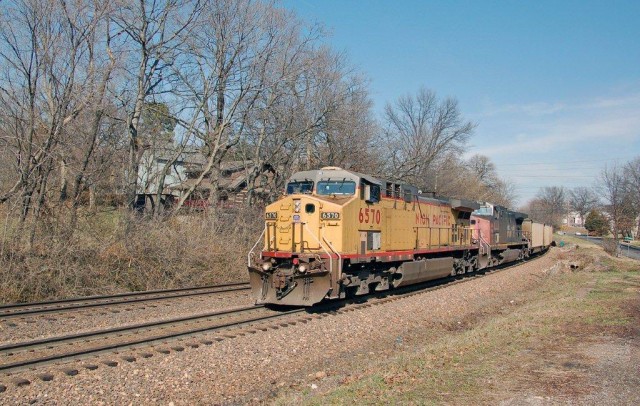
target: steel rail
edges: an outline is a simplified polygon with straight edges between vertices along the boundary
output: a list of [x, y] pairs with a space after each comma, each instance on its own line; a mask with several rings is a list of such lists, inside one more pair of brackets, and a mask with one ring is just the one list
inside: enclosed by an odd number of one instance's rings
[[145, 291], [126, 293], [111, 295], [91, 296], [40, 302], [20, 303], [0, 306], [0, 319], [7, 319], [21, 316], [42, 314], [95, 307], [138, 303], [148, 301], [155, 301], [212, 294], [246, 290], [251, 289], [247, 283], [233, 283], [235, 284], [216, 285], [200, 287]]
[[[471, 273], [426, 282], [388, 291], [376, 292], [372, 295], [328, 302], [313, 308], [298, 308], [273, 314], [233, 322], [195, 328], [95, 347], [0, 365], [0, 373], [10, 374], [20, 371], [67, 360], [76, 361], [116, 350], [132, 349], [152, 346], [157, 343], [167, 344], [167, 341], [207, 332], [215, 332], [275, 319], [299, 313], [307, 313], [309, 317], [325, 315], [329, 313], [335, 314], [380, 304], [448, 287], [455, 284], [467, 282], [515, 267], [545, 255], [548, 250], [527, 259], [503, 264]], [[122, 327], [99, 331], [6, 345], [0, 347], [0, 354], [10, 355], [17, 350], [33, 352], [33, 348], [62, 344], [68, 345], [72, 342], [92, 337], [105, 339], [127, 330], [132, 334], [139, 334], [135, 331], [156, 327], [162, 329], [161, 325], [167, 325], [193, 322], [199, 319], [237, 314], [253, 310], [264, 309], [264, 305], [253, 306], [156, 322], [147, 323], [126, 327]], [[296, 322], [290, 322], [279, 326], [285, 326]], [[377, 300], [369, 303], [369, 299]]]
[[[131, 348], [142, 345], [148, 346], [160, 342], [205, 332], [212, 332], [284, 316], [305, 311], [305, 309], [296, 309], [287, 312], [283, 312], [231, 322], [161, 334], [157, 334], [147, 337], [94, 347], [88, 347], [84, 349], [14, 362], [0, 365], [0, 373], [10, 373], [67, 359], [71, 360], [100, 353]], [[162, 326], [172, 326], [179, 327], [179, 324], [187, 323], [207, 318], [231, 315], [258, 310], [263, 310], [265, 306], [253, 306], [243, 308], [158, 322], [146, 323], [134, 326], [112, 329], [35, 341], [8, 345], [3, 346], [0, 351], [5, 355], [18, 352], [30, 351], [34, 348], [55, 345], [71, 345], [71, 343], [89, 339], [98, 339], [117, 338], [119, 334], [125, 332], [135, 335], [139, 330], [151, 328], [165, 328]]]
[[113, 334], [125, 332], [134, 332], [139, 330], [192, 321], [237, 313], [258, 309], [264, 307], [263, 305], [256, 305], [235, 309], [190, 316], [137, 324], [87, 332], [47, 338], [22, 342], [0, 345], [0, 355], [5, 355], [11, 351], [20, 350], [20, 351], [36, 347], [49, 346], [55, 344], [77, 341], [81, 339], [93, 338], [97, 338]]

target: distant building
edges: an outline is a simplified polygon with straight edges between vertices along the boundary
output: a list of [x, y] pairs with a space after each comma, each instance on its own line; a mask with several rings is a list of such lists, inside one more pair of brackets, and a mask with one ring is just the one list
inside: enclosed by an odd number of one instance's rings
[[[206, 165], [207, 158], [196, 149], [187, 149], [181, 153], [169, 168], [162, 187], [160, 204], [169, 205], [174, 203], [196, 184]], [[142, 157], [138, 177], [138, 189], [136, 206], [140, 208], [154, 206], [156, 202], [161, 172], [165, 169], [167, 164], [174, 160], [177, 151], [167, 148], [161, 148], [154, 151], [146, 150]], [[255, 168], [253, 161], [229, 161], [221, 163], [221, 171], [218, 183], [218, 204], [224, 206], [231, 206], [243, 204], [247, 199], [249, 190], [248, 183], [249, 176]], [[206, 175], [185, 202], [185, 207], [202, 208], [207, 208], [212, 185], [209, 177]], [[259, 175], [252, 189], [255, 198], [259, 200], [266, 200], [271, 192], [270, 188], [261, 185], [270, 185], [275, 172], [270, 165], [265, 165], [258, 171]]]
[[581, 215], [577, 212], [573, 211], [569, 211], [563, 220], [563, 225], [571, 227], [584, 227], [584, 220]]

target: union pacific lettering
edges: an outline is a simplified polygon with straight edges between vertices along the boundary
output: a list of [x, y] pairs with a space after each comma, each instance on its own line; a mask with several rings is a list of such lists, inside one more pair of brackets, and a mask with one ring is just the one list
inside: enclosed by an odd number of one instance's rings
[[438, 215], [434, 214], [432, 220], [432, 224], [440, 226], [451, 226], [450, 217], [448, 214], [440, 214]]
[[419, 225], [425, 226], [429, 226], [429, 218], [427, 214], [420, 213], [416, 213], [416, 224]]

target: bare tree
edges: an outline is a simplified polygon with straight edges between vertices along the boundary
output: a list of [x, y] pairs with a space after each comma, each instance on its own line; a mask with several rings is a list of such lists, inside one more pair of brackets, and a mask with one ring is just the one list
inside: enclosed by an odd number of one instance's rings
[[[632, 200], [634, 203], [636, 213], [640, 213], [640, 157], [636, 157], [636, 158], [632, 160], [626, 165], [625, 170], [626, 177], [628, 181], [629, 192], [633, 198]], [[638, 234], [640, 231], [640, 215], [638, 219], [636, 235], [636, 238], [638, 238], [637, 232]]]
[[612, 224], [613, 239], [617, 241], [621, 232], [629, 232], [635, 223], [636, 214], [634, 202], [634, 197], [630, 191], [628, 179], [625, 176], [623, 168], [616, 166], [605, 167], [601, 172], [598, 187], [601, 196], [605, 199], [608, 204], [603, 207], [608, 216]]
[[[371, 107], [365, 80], [346, 65], [344, 55], [334, 53], [325, 48], [314, 49], [321, 32], [313, 36], [306, 35], [297, 40], [287, 41], [275, 61], [290, 61], [283, 67], [280, 62], [270, 69], [270, 76], [280, 79], [259, 97], [245, 127], [246, 133], [238, 149], [245, 152], [242, 157], [252, 163], [248, 176], [249, 192], [248, 204], [252, 203], [252, 192], [254, 187], [271, 190], [277, 193], [285, 180], [294, 170], [315, 168], [327, 165], [339, 166], [369, 173], [379, 171], [377, 148], [370, 142], [377, 127], [371, 115]], [[273, 177], [260, 177], [259, 172], [267, 163], [275, 172]], [[283, 29], [283, 34], [300, 38], [296, 31]], [[296, 44], [295, 52], [291, 52], [291, 43]], [[296, 59], [287, 59], [288, 54]], [[271, 180], [269, 186], [264, 182]]]
[[[98, 68], [95, 50], [99, 28], [107, 9], [90, 1], [69, 3], [57, 0], [43, 1], [24, 0], [1, 5], [5, 19], [0, 25], [0, 65], [2, 69], [0, 80], [0, 99], [4, 107], [1, 121], [5, 126], [6, 140], [15, 155], [16, 184], [9, 190], [4, 192], [0, 200], [5, 201], [16, 194], [20, 195], [21, 204], [20, 225], [21, 229], [30, 214], [32, 222], [28, 236], [28, 246], [33, 244], [40, 217], [46, 204], [52, 173], [57, 163], [61, 163], [62, 171], [59, 192], [62, 198], [66, 197], [67, 150], [64, 145], [69, 140], [66, 129], [74, 124], [94, 103], [94, 91], [105, 83], [102, 67]], [[91, 156], [92, 147], [88, 146], [84, 151]], [[77, 197], [77, 185], [74, 184], [73, 197]]]
[[489, 157], [483, 155], [475, 154], [463, 165], [470, 170], [480, 184], [483, 185], [484, 189], [476, 198], [480, 200], [492, 202], [507, 207], [512, 207], [516, 197], [515, 186], [510, 181], [500, 178], [495, 165]]
[[[190, 68], [184, 70], [184, 83], [188, 83], [189, 97], [193, 104], [192, 112], [199, 117], [198, 125], [193, 128], [206, 159], [202, 172], [178, 202], [178, 209], [206, 177], [210, 180], [209, 204], [213, 215], [218, 201], [219, 180], [222, 162], [229, 154], [247, 148], [247, 133], [258, 132], [256, 145], [261, 149], [269, 135], [275, 130], [286, 136], [274, 139], [274, 143], [296, 144], [296, 138], [302, 138], [319, 122], [316, 114], [307, 115], [309, 99], [305, 93], [313, 91], [312, 87], [306, 86], [305, 80], [313, 80], [313, 59], [304, 54], [315, 54], [309, 44], [315, 34], [300, 38], [298, 24], [291, 14], [272, 5], [245, 0], [232, 0], [206, 1], [199, 27], [187, 42], [190, 48], [185, 66], [190, 64]], [[296, 125], [285, 125], [278, 130], [274, 125], [273, 117], [269, 118], [269, 109], [279, 112], [287, 111], [289, 115], [281, 118], [291, 120]], [[259, 150], [251, 158], [261, 157]], [[259, 173], [261, 165], [253, 165]], [[293, 105], [298, 110], [290, 110]]]
[[565, 212], [566, 202], [565, 191], [564, 187], [552, 186], [550, 187], [544, 187], [540, 189], [535, 199], [529, 202], [528, 205], [529, 207], [524, 210], [529, 212], [530, 217], [538, 221], [558, 227], [562, 224], [562, 218]]
[[463, 198], [486, 201], [493, 199], [488, 199], [489, 191], [468, 166], [464, 160], [460, 158], [458, 154], [451, 152], [439, 157], [432, 162], [431, 169], [433, 185], [429, 192], [433, 192], [438, 195], [448, 197]]
[[[260, 6], [249, 1], [213, 0], [204, 2], [202, 18], [187, 44], [189, 61], [184, 64], [185, 68], [191, 62], [191, 67], [183, 73], [183, 82], [190, 93], [187, 97], [193, 101], [192, 115], [199, 118], [198, 125], [191, 128], [203, 144], [202, 149], [206, 157], [206, 162], [200, 175], [179, 200], [176, 209], [177, 211], [207, 177], [212, 181], [209, 199], [210, 205], [215, 208], [218, 200], [218, 189], [221, 163], [230, 149], [238, 144], [246, 122], [244, 118], [248, 115], [260, 91], [269, 84], [263, 82], [258, 68], [260, 59], [268, 56], [272, 47], [274, 37], [266, 35], [265, 30], [269, 28], [264, 13], [261, 13]], [[185, 128], [184, 122], [178, 122]]]
[[142, 150], [140, 135], [141, 118], [145, 104], [149, 98], [167, 91], [168, 73], [181, 45], [189, 35], [190, 30], [195, 27], [195, 21], [202, 9], [202, 3], [197, 0], [169, 0], [155, 1], [143, 0], [133, 1], [119, 0], [115, 11], [111, 16], [116, 36], [121, 34], [125, 45], [134, 49], [130, 52], [123, 52], [122, 56], [127, 58], [133, 70], [125, 69], [129, 78], [118, 94], [123, 107], [127, 111], [126, 122], [129, 147], [127, 170], [126, 199], [129, 206], [134, 206], [138, 187], [138, 173]]
[[[315, 113], [311, 106], [315, 96], [321, 92], [320, 88], [314, 85], [315, 69], [322, 57], [315, 48], [315, 44], [322, 33], [317, 26], [306, 27], [292, 13], [274, 9], [269, 11], [280, 19], [280, 29], [269, 58], [262, 58], [261, 81], [271, 83], [260, 92], [247, 116], [243, 134], [235, 150], [236, 154], [248, 164], [246, 172], [248, 192], [247, 205], [253, 204], [256, 190], [261, 188], [263, 197], [277, 193], [281, 180], [287, 177], [305, 140], [309, 138], [309, 134], [320, 126], [324, 112]], [[263, 176], [266, 167], [270, 167], [274, 176], [269, 177]]]
[[568, 203], [570, 208], [579, 214], [583, 222], [583, 226], [587, 214], [592, 210], [598, 206], [599, 200], [593, 189], [585, 187], [575, 187], [569, 191]]
[[337, 88], [333, 94], [333, 107], [327, 114], [319, 133], [320, 137], [316, 145], [320, 165], [338, 166], [366, 173], [375, 173], [380, 171], [381, 166], [379, 150], [373, 141], [378, 128], [371, 114], [371, 103], [364, 79], [358, 76], [346, 78], [342, 78], [333, 86]]
[[409, 95], [401, 97], [394, 105], [388, 104], [385, 109], [385, 119], [386, 127], [384, 131], [387, 147], [390, 152], [389, 162], [390, 166], [387, 170], [390, 176], [429, 189], [434, 189], [434, 174], [431, 170], [432, 163], [438, 158], [452, 151], [461, 151], [476, 126], [472, 122], [464, 120], [455, 99], [449, 98], [439, 101], [433, 91], [421, 88], [415, 96]]
[[479, 154], [475, 154], [468, 160], [468, 164], [471, 170], [476, 174], [477, 178], [487, 186], [491, 186], [497, 179], [497, 174], [496, 167], [489, 157]]

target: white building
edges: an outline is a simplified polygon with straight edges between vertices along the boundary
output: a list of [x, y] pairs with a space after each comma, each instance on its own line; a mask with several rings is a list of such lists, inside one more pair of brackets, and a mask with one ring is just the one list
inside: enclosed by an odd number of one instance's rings
[[563, 220], [563, 225], [571, 227], [584, 227], [584, 220], [581, 215], [577, 212], [573, 211], [569, 211]]

